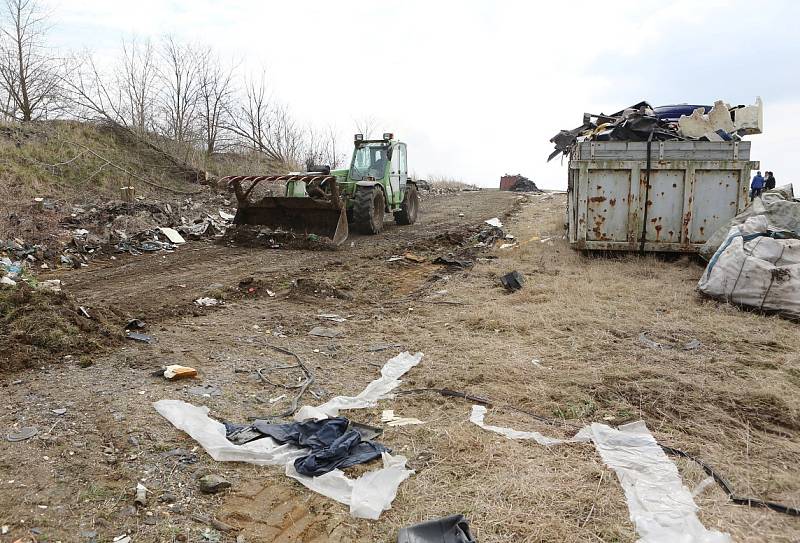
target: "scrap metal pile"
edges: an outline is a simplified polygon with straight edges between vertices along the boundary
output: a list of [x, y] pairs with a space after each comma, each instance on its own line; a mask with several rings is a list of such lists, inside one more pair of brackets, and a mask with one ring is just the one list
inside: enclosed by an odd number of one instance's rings
[[739, 141], [742, 136], [763, 133], [763, 103], [759, 97], [754, 105], [747, 106], [743, 105], [731, 106], [719, 99], [713, 106], [684, 104], [653, 107], [647, 102], [643, 101], [610, 115], [584, 113], [582, 125], [570, 130], [562, 130], [549, 141], [556, 146], [548, 158], [548, 162], [560, 154], [570, 155], [577, 143], [585, 141]]

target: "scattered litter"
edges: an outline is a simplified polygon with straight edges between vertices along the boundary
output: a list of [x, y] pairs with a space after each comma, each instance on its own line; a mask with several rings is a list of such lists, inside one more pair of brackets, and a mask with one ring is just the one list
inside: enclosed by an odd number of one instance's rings
[[57, 408], [51, 410], [54, 414], [60, 416], [64, 415], [67, 411], [67, 409], [65, 408]]
[[442, 264], [451, 267], [466, 268], [471, 268], [475, 263], [471, 260], [463, 259], [458, 259], [451, 257], [443, 257], [441, 256], [436, 258], [433, 262], [435, 264]]
[[329, 338], [334, 338], [338, 337], [343, 333], [339, 330], [320, 326], [315, 326], [309, 333], [309, 335], [313, 336]]
[[533, 359], [531, 362], [532, 365], [538, 368], [543, 369], [547, 369], [541, 364], [540, 360], [536, 359]]
[[139, 319], [134, 319], [126, 323], [125, 330], [139, 330], [144, 329], [146, 325], [145, 322]]
[[484, 422], [484, 418], [487, 411], [486, 407], [482, 405], [473, 405], [469, 421], [486, 430], [491, 431], [505, 436], [510, 439], [532, 440], [543, 446], [548, 446], [566, 443], [576, 443], [590, 441], [590, 434], [586, 428], [577, 433], [573, 438], [567, 440], [547, 437], [537, 432], [531, 432], [514, 430], [509, 428], [487, 425]]
[[169, 451], [162, 453], [162, 456], [166, 458], [171, 458], [176, 460], [180, 463], [185, 464], [193, 464], [197, 462], [198, 458], [197, 454], [192, 451], [180, 448], [176, 448]]
[[209, 384], [200, 385], [188, 388], [188, 393], [195, 396], [205, 396], [203, 397], [221, 396], [223, 392], [219, 388], [213, 385]]
[[83, 306], [79, 306], [79, 310], [84, 317], [88, 319], [91, 319], [91, 317], [87, 309]]
[[149, 335], [135, 332], [127, 331], [126, 334], [126, 338], [136, 341], [143, 342], [149, 344], [155, 343], [155, 338]]
[[[302, 475], [316, 477], [332, 471], [371, 461], [381, 457], [382, 453], [388, 450], [385, 446], [379, 443], [364, 439], [359, 430], [350, 426], [350, 421], [343, 416], [318, 420], [310, 420], [285, 424], [272, 424], [265, 420], [256, 420], [250, 425], [243, 426], [226, 424], [228, 439], [237, 444], [249, 443], [267, 437], [280, 444], [290, 444], [298, 448], [306, 447], [305, 454], [295, 459], [293, 463], [295, 470]], [[239, 437], [241, 432], [245, 433], [245, 440]]]
[[514, 242], [515, 243], [504, 243], [500, 245], [499, 249], [510, 249], [518, 246], [518, 243]]
[[507, 290], [512, 292], [521, 289], [524, 284], [524, 277], [519, 271], [513, 271], [501, 276], [500, 281], [503, 287]]
[[194, 377], [198, 375], [197, 370], [193, 368], [179, 365], [170, 365], [165, 368], [163, 372], [163, 376], [167, 379], [172, 380]]
[[228, 213], [221, 209], [218, 212], [220, 217], [224, 220], [227, 221], [233, 221], [233, 220], [235, 216], [236, 215]]
[[270, 398], [268, 401], [270, 402], [268, 403], [275, 403], [281, 400], [286, 398], [286, 394], [283, 394], [279, 396], [274, 398]]
[[398, 344], [391, 344], [383, 342], [382, 343], [378, 343], [370, 345], [366, 349], [367, 352], [378, 352], [402, 346]]
[[710, 486], [714, 485], [716, 482], [713, 476], [709, 476], [701, 481], [694, 489], [692, 492], [692, 498], [696, 497], [701, 494]]
[[116, 536], [112, 541], [112, 543], [131, 543], [131, 537], [126, 534], [121, 534], [123, 535]]
[[404, 256], [392, 255], [394, 256], [390, 256], [387, 260], [387, 262], [392, 262], [401, 261], [405, 259], [405, 257]]
[[404, 259], [414, 262], [418, 263], [422, 263], [428, 260], [424, 257], [417, 255], [413, 253], [408, 252], [403, 255]]
[[394, 414], [394, 411], [389, 409], [390, 410], [383, 410], [381, 418], [381, 422], [385, 423], [389, 426], [396, 426], [415, 425], [424, 424], [424, 422], [416, 418], [409, 418], [399, 417]]
[[459, 212], [458, 217], [462, 218], [466, 216], [465, 215], [464, 213], [460, 213]]
[[339, 323], [346, 322], [347, 318], [339, 316], [338, 314], [320, 314], [316, 316], [320, 319]]
[[457, 514], [401, 528], [398, 533], [397, 543], [477, 543], [470, 531], [469, 524], [463, 515]]
[[159, 229], [167, 238], [170, 242], [177, 245], [186, 243], [186, 241], [175, 229], [167, 227], [159, 227]]
[[503, 225], [499, 218], [496, 217], [485, 221], [484, 222], [489, 225], [497, 228], [501, 228], [504, 226]]
[[544, 243], [548, 242], [553, 238], [551, 237], [545, 237], [547, 238], [542, 238], [540, 241], [540, 243]]
[[18, 431], [9, 433], [6, 437], [9, 442], [17, 442], [27, 440], [37, 435], [39, 432], [38, 428], [33, 426], [23, 427]]
[[683, 346], [684, 351], [685, 350], [695, 350], [699, 349], [702, 345], [700, 341], [696, 339], [692, 339]]
[[[232, 443], [226, 438], [226, 430], [223, 424], [208, 417], [208, 408], [195, 406], [178, 400], [162, 400], [154, 403], [154, 408], [177, 428], [186, 432], [200, 444], [215, 461], [240, 461], [261, 465], [285, 465], [286, 475], [295, 479], [310, 489], [349, 506], [351, 515], [358, 518], [378, 519], [382, 511], [389, 509], [396, 495], [399, 485], [413, 473], [405, 467], [407, 459], [403, 456], [393, 456], [385, 451], [382, 455], [383, 468], [365, 473], [356, 479], [350, 479], [339, 469], [318, 477], [306, 477], [297, 473], [293, 464], [294, 459], [304, 454], [303, 450], [287, 445], [279, 446], [270, 439], [261, 439], [240, 446]], [[338, 397], [316, 408], [305, 406], [295, 416], [296, 421], [310, 418], [326, 418], [337, 415], [340, 409], [372, 407], [401, 383], [399, 378], [422, 360], [422, 352], [415, 355], [405, 352], [387, 361], [381, 372], [382, 377], [372, 382], [356, 397]]]
[[209, 474], [200, 478], [198, 482], [200, 491], [206, 494], [216, 494], [231, 487], [233, 485], [221, 476], [213, 474]]
[[218, 532], [207, 527], [204, 531], [200, 534], [204, 541], [207, 541], [211, 543], [219, 543], [221, 540], [221, 534]]
[[266, 289], [266, 294], [267, 292], [268, 297], [275, 297], [276, 293], [268, 289]]
[[14, 280], [7, 276], [4, 276], [0, 278], [0, 285], [3, 285], [11, 287], [14, 287], [18, 284]]
[[218, 305], [222, 303], [221, 301], [215, 298], [209, 297], [202, 297], [195, 300], [194, 303], [196, 305], [205, 307], [214, 306]]
[[664, 345], [651, 339], [647, 336], [645, 332], [641, 332], [638, 339], [640, 343], [649, 348], [656, 350], [660, 350], [664, 349]]
[[145, 486], [138, 482], [135, 491], [135, 496], [134, 503], [139, 506], [143, 507], [146, 506], [147, 500], [147, 494], [148, 490]]
[[418, 364], [422, 358], [422, 353], [411, 354], [407, 352], [403, 352], [389, 360], [381, 370], [381, 377], [369, 383], [365, 389], [355, 397], [338, 396], [317, 407], [304, 406], [295, 415], [295, 419], [300, 421], [312, 418], [319, 419], [337, 416], [340, 409], [351, 409], [373, 407], [377, 405], [377, 401], [385, 396], [400, 385], [399, 377]]
[[36, 285], [36, 290], [54, 292], [56, 293], [61, 292], [62, 283], [61, 280], [55, 279], [51, 279], [40, 282]]

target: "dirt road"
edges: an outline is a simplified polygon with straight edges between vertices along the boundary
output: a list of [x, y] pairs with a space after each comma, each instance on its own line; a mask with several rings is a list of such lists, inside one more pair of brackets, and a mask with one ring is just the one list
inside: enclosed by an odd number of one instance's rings
[[[481, 543], [551, 541], [636, 541], [621, 485], [589, 444], [548, 448], [491, 434], [468, 421], [471, 402], [432, 394], [401, 395], [377, 408], [348, 412], [356, 421], [379, 426], [382, 407], [425, 422], [417, 426], [385, 427], [380, 441], [408, 459], [416, 474], [402, 484], [393, 506], [376, 521], [352, 519], [346, 507], [307, 490], [275, 468], [216, 462], [154, 411], [152, 401], [176, 398], [209, 407], [212, 417], [235, 423], [285, 410], [290, 398], [269, 402], [287, 392], [261, 382], [255, 370], [282, 360], [268, 345], [279, 345], [298, 353], [314, 371], [316, 383], [302, 401], [313, 406], [335, 395], [359, 393], [392, 355], [404, 350], [424, 352], [423, 361], [406, 375], [401, 389], [429, 387], [456, 389], [495, 400], [486, 422], [565, 438], [590, 421], [617, 424], [642, 419], [659, 439], [698, 455], [722, 470], [739, 492], [799, 506], [800, 338], [795, 324], [701, 299], [693, 289], [703, 267], [692, 261], [633, 256], [602, 258], [575, 254], [562, 238], [564, 197], [481, 192], [427, 201], [422, 222], [410, 228], [391, 227], [382, 237], [353, 237], [354, 246], [333, 252], [246, 249], [191, 242], [171, 255], [119, 259], [62, 276], [81, 303], [114, 305], [124, 315], [145, 319], [157, 344], [128, 343], [83, 369], [68, 361], [3, 377], [0, 427], [7, 431], [35, 425], [40, 434], [24, 442], [0, 441], [0, 524], [10, 526], [3, 542], [35, 534], [37, 541], [107, 541], [126, 532], [137, 542], [236, 540], [237, 533], [249, 542], [395, 541], [398, 527], [455, 513], [467, 515]], [[707, 527], [731, 533], [736, 541], [792, 541], [800, 538], [800, 521], [775, 512], [732, 505], [715, 485], [697, 494], [700, 518]], [[499, 215], [520, 244], [515, 248], [473, 253], [476, 265], [468, 271], [432, 264], [434, 257], [466, 250], [459, 244], [474, 226]], [[175, 383], [150, 374], [166, 364], [186, 364], [200, 370], [199, 379]], [[197, 478], [212, 472], [232, 482], [231, 490], [211, 496], [199, 492]], [[523, 290], [509, 295], [498, 285], [497, 276], [516, 268], [527, 277]], [[690, 461], [675, 460], [685, 484], [692, 490], [706, 475]], [[199, 309], [191, 301], [210, 292], [226, 296], [224, 306]], [[308, 336], [309, 329], [321, 324], [341, 332], [336, 339]], [[137, 480], [151, 490], [146, 506], [136, 507], [133, 501]], [[502, 406], [510, 405], [560, 422], [555, 427]], [[239, 529], [223, 533], [201, 520], [213, 517]], [[406, 251], [425, 258], [423, 262], [388, 259]], [[657, 351], [640, 340], [642, 334], [668, 347]], [[336, 324], [318, 317], [333, 312], [348, 319]], [[190, 387], [206, 384], [213, 394], [197, 396]], [[700, 348], [682, 349], [689, 340], [699, 340]]]

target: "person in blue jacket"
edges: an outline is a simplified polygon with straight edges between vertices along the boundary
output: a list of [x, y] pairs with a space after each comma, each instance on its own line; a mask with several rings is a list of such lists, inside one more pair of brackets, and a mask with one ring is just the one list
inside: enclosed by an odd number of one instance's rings
[[753, 178], [751, 184], [751, 190], [750, 192], [751, 202], [757, 197], [761, 195], [764, 189], [765, 181], [761, 174], [761, 171], [757, 171], [757, 174]]

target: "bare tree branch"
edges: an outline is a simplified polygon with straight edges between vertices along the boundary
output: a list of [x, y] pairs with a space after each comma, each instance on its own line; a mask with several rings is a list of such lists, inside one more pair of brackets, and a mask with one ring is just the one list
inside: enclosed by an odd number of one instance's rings
[[224, 127], [229, 124], [234, 89], [233, 84], [234, 67], [224, 67], [217, 56], [209, 48], [201, 52], [198, 62], [200, 66], [199, 75], [198, 103], [199, 117], [205, 151], [209, 156], [216, 151], [224, 131]]
[[46, 23], [47, 14], [36, 0], [5, 0], [4, 19], [3, 24], [0, 28], [0, 89], [7, 96], [3, 104], [3, 114], [10, 118], [25, 121], [40, 119], [60, 110], [62, 105], [61, 80], [58, 59], [46, 49], [47, 28]]

